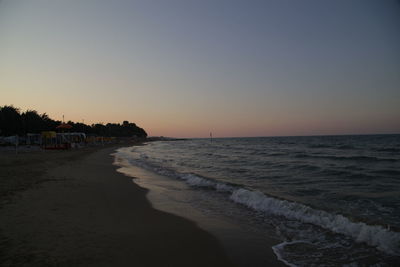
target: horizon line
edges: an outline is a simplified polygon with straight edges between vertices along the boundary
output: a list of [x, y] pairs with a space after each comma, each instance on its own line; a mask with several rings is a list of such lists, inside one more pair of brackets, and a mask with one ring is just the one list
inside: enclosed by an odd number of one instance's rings
[[[259, 136], [228, 136], [214, 137], [213, 135], [212, 139], [219, 139], [238, 138], [264, 138], [285, 137], [322, 137], [327, 136], [325, 137], [332, 136], [358, 136], [389, 135], [400, 135], [400, 132], [396, 133], [364, 133], [336, 134], [322, 134], [300, 135], [281, 135]], [[154, 138], [185, 139], [210, 139], [210, 137], [180, 137], [164, 136], [160, 135], [162, 136], [148, 136], [148, 138]]]

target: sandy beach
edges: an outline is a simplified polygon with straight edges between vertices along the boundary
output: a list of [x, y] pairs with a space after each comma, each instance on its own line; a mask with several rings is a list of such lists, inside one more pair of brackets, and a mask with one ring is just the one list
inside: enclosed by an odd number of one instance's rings
[[198, 227], [195, 223], [177, 216], [153, 209], [146, 197], [147, 190], [132, 183], [131, 179], [115, 171], [116, 167], [112, 165], [113, 158], [109, 155], [117, 148], [116, 147], [92, 148], [69, 151], [40, 151], [17, 154], [9, 152], [0, 153], [0, 265], [5, 266], [232, 266], [216, 238]]

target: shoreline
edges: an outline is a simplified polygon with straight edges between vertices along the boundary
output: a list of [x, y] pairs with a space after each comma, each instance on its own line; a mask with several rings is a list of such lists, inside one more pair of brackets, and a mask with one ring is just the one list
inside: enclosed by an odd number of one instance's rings
[[[208, 140], [193, 140], [188, 143], [180, 142], [174, 144], [163, 142], [135, 148], [120, 149], [118, 154], [120, 165], [126, 172], [140, 178], [133, 180], [146, 188], [150, 188], [149, 199], [169, 212], [191, 219], [201, 225], [201, 220], [192, 219], [190, 215], [190, 206], [211, 218], [234, 219], [241, 228], [255, 227], [253, 232], [265, 233], [264, 242], [273, 238], [279, 241], [272, 245], [274, 256], [265, 258], [272, 259], [277, 257], [282, 262], [302, 265], [325, 264], [350, 265], [354, 263], [361, 264], [395, 265], [399, 259], [399, 233], [387, 224], [397, 225], [396, 194], [399, 188], [394, 182], [398, 175], [395, 169], [400, 161], [392, 147], [398, 146], [398, 140], [386, 137], [379, 139], [358, 139], [354, 140], [325, 138], [319, 139], [310, 138], [298, 143], [296, 139], [289, 139], [282, 143], [278, 140], [221, 140], [213, 144]], [[215, 232], [228, 228], [212, 222], [213, 231], [202, 227], [222, 240]], [[248, 248], [247, 244], [241, 240], [230, 244], [240, 244], [241, 248]], [[358, 175], [354, 176], [354, 165], [359, 165]], [[154, 174], [141, 174], [137, 167]], [[246, 263], [255, 257], [246, 257]], [[381, 188], [374, 188], [379, 183]], [[264, 248], [271, 247], [268, 243]], [[244, 253], [239, 250], [239, 255]], [[366, 223], [370, 221], [378, 223]]]
[[[116, 170], [131, 178], [133, 183], [149, 190], [147, 196], [154, 208], [172, 214], [179, 216], [194, 222], [201, 228], [215, 236], [223, 247], [229, 259], [237, 266], [288, 266], [280, 260], [273, 247], [281, 243], [283, 240], [278, 239], [274, 231], [267, 230], [254, 222], [250, 222], [245, 218], [252, 215], [248, 209], [226, 199], [217, 192], [206, 190], [201, 190], [192, 187], [180, 179], [176, 179], [154, 172], [139, 165], [133, 165], [123, 155], [127, 152], [123, 152], [120, 156], [117, 151], [115, 158], [115, 165], [120, 167]], [[126, 150], [131, 150], [128, 146]], [[125, 147], [120, 149], [124, 151]]]
[[130, 178], [116, 171], [117, 167], [112, 164], [113, 158], [110, 154], [117, 148], [133, 144], [119, 144], [113, 146], [70, 151], [40, 152], [25, 153], [11, 156], [4, 153], [0, 155], [2, 171], [0, 175], [2, 185], [0, 202], [0, 261], [3, 266], [20, 266], [29, 264], [31, 266], [146, 266], [232, 266], [217, 239], [212, 235], [198, 227], [195, 223], [178, 216], [154, 209], [146, 197], [147, 190], [133, 183]]

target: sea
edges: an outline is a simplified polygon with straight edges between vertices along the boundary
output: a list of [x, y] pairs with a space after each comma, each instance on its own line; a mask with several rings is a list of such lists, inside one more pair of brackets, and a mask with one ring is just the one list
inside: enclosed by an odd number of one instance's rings
[[133, 177], [133, 181], [150, 190], [149, 197], [155, 207], [191, 219], [220, 238], [225, 248], [239, 266], [269, 266], [268, 258], [271, 252], [280, 264], [290, 266], [400, 266], [400, 135], [346, 135], [334, 136], [270, 137], [197, 139], [149, 142], [141, 146], [119, 148], [114, 156], [120, 171]]

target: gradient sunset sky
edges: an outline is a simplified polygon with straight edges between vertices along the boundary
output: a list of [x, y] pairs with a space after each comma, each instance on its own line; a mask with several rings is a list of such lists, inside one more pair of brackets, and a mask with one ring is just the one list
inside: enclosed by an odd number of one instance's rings
[[400, 133], [400, 2], [388, 0], [282, 0], [268, 1], [200, 0], [120, 1], [80, 0], [62, 1], [26, 0], [0, 1], [0, 105], [13, 105], [23, 110], [34, 109], [53, 118], [70, 120], [88, 123], [129, 121], [137, 123], [151, 135], [182, 137], [207, 137], [211, 130], [216, 137], [231, 136], [257, 136], [388, 133]]

